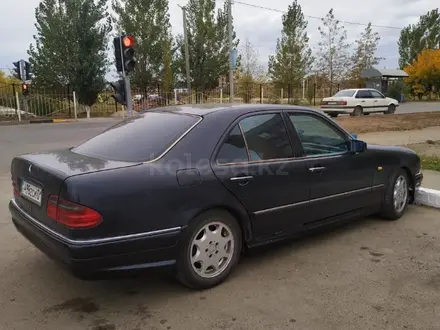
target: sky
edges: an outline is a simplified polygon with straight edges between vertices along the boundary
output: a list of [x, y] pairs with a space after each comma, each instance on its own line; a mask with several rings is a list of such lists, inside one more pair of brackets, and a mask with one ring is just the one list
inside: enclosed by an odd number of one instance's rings
[[[395, 28], [374, 27], [374, 31], [379, 33], [381, 37], [377, 56], [384, 58], [379, 65], [380, 68], [396, 68], [398, 59], [397, 43], [401, 28], [418, 21], [419, 16], [439, 6], [439, 0], [370, 0], [364, 3], [351, 0], [298, 0], [305, 16], [324, 17], [332, 7], [337, 19], [344, 22], [350, 44], [360, 35], [366, 26], [347, 23], [350, 22], [366, 24], [371, 21], [373, 25], [393, 27]], [[286, 11], [292, 0], [237, 0], [237, 1], [259, 6], [275, 9], [276, 11], [248, 6], [237, 3], [233, 4], [234, 27], [238, 38], [242, 40], [248, 39], [259, 53], [261, 63], [266, 67], [269, 55], [274, 53], [277, 39], [280, 35], [282, 13], [277, 11]], [[4, 32], [0, 34], [0, 70], [7, 72], [13, 67], [12, 62], [22, 59], [28, 59], [27, 50], [33, 41], [33, 36], [36, 32], [35, 25], [35, 8], [40, 0], [21, 0], [17, 1], [5, 0], [0, 0], [0, 31]], [[170, 0], [169, 4], [172, 27], [174, 34], [182, 33], [182, 13], [179, 5], [185, 5], [188, 0]], [[321, 23], [319, 19], [308, 17], [308, 32], [312, 49], [316, 46], [319, 39], [318, 27]], [[223, 6], [223, 1], [217, 0], [218, 6]], [[17, 9], [20, 9], [20, 20], [17, 16]]]

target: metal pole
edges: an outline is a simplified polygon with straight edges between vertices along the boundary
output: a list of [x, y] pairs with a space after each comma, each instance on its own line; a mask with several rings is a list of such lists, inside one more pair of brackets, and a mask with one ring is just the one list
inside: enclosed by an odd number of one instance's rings
[[131, 90], [130, 79], [128, 75], [124, 72], [123, 73], [123, 77], [125, 82], [126, 96], [126, 108], [128, 112], [129, 117], [132, 117], [133, 113], [132, 114], [133, 107], [132, 103]]
[[233, 104], [234, 96], [234, 70], [232, 60], [232, 7], [232, 0], [228, 0], [228, 23], [229, 53], [229, 87], [230, 85], [229, 102]]
[[224, 103], [223, 102], [223, 91], [221, 87], [220, 89], [220, 104]]
[[186, 72], [186, 76], [188, 93], [191, 94], [191, 89], [190, 68], [189, 55], [188, 34], [187, 28], [186, 11], [186, 7], [182, 7], [183, 23], [184, 34], [185, 52]]
[[15, 95], [17, 107], [17, 112], [19, 121], [21, 121], [21, 115], [20, 104], [19, 99], [18, 92], [16, 92]]
[[76, 121], [77, 119], [77, 106], [76, 93], [77, 92], [73, 91], [73, 103], [74, 117]]

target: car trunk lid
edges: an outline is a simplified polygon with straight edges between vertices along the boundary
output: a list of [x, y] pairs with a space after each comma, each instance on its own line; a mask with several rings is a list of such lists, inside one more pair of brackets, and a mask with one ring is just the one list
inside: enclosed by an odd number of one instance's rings
[[47, 205], [49, 196], [54, 195], [60, 196], [63, 192], [63, 185], [65, 180], [71, 176], [87, 174], [92, 172], [108, 170], [129, 166], [137, 165], [138, 164], [124, 162], [103, 160], [82, 155], [73, 152], [69, 149], [64, 149], [47, 152], [43, 152], [18, 156], [13, 159], [11, 166], [11, 172], [14, 189], [14, 195], [16, 203], [28, 214], [41, 223], [62, 234], [68, 234], [70, 229], [58, 223], [47, 215]]

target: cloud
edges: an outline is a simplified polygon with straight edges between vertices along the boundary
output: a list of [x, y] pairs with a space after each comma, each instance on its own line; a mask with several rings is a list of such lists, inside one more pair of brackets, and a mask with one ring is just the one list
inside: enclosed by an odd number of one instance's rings
[[[325, 0], [298, 0], [305, 15], [323, 18], [332, 6], [336, 18], [342, 21], [366, 23], [371, 22], [376, 25], [403, 27], [416, 22], [419, 16], [430, 10], [438, 7], [438, 0], [371, 0], [367, 2], [353, 4], [353, 0], [334, 0], [330, 3]], [[22, 58], [27, 60], [27, 51], [29, 44], [33, 42], [33, 35], [36, 31], [34, 26], [35, 20], [35, 8], [40, 0], [21, 0], [19, 6], [13, 1], [2, 0], [2, 9], [0, 15], [0, 28], [3, 32], [0, 36], [0, 43], [2, 47], [0, 54], [0, 69], [12, 69], [12, 62]], [[262, 63], [266, 65], [268, 56], [275, 51], [276, 41], [280, 34], [282, 13], [259, 8], [255, 8], [236, 3], [233, 5], [234, 25], [238, 38], [242, 40], [248, 38], [259, 51]], [[399, 30], [387, 28], [374, 28], [381, 36], [378, 55], [387, 58], [379, 65], [390, 67], [397, 67], [397, 42], [399, 35]], [[174, 34], [182, 33], [182, 13], [178, 5], [185, 5], [188, 0], [169, 0], [171, 21]], [[279, 10], [285, 11], [292, 0], [269, 1], [265, 0], [240, 0], [258, 6], [269, 7]], [[320, 24], [320, 19], [308, 17], [308, 31], [312, 46], [318, 42], [319, 35], [316, 30]], [[347, 31], [349, 41], [353, 42], [363, 30], [365, 26], [343, 23]], [[217, 0], [217, 5], [223, 7], [223, 1]]]

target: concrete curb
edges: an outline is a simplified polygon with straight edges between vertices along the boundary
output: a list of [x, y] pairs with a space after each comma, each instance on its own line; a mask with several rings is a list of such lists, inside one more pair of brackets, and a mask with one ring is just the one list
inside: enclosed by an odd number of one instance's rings
[[0, 121], [0, 126], [4, 126], [23, 125], [31, 124], [50, 123], [63, 123], [72, 122], [76, 122], [79, 120], [71, 119], [32, 119], [30, 120], [14, 121]]
[[421, 187], [416, 190], [415, 199], [415, 204], [428, 206], [436, 208], [440, 208], [440, 191]]

